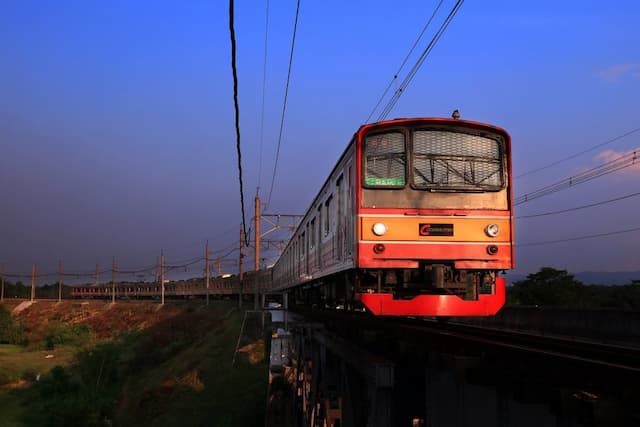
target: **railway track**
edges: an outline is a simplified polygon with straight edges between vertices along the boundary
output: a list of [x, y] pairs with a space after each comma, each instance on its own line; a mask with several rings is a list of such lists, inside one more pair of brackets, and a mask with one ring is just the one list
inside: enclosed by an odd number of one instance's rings
[[636, 347], [598, 343], [587, 339], [538, 334], [431, 320], [417, 319], [381, 318], [361, 313], [336, 310], [303, 310], [301, 314], [323, 323], [326, 327], [355, 340], [361, 335], [375, 336], [373, 347], [370, 339], [364, 339], [362, 343], [372, 351], [388, 352], [400, 342], [418, 351], [453, 351], [491, 353], [509, 357], [531, 359], [534, 363], [553, 364], [561, 370], [566, 369], [579, 372], [588, 372], [595, 375], [596, 371], [604, 376], [612, 374], [622, 377], [629, 375], [640, 376], [640, 349]]
[[640, 374], [640, 349], [628, 346], [604, 344], [581, 338], [544, 335], [454, 323], [429, 322], [412, 320], [403, 322], [402, 327], [430, 333], [454, 337], [466, 341], [488, 346], [499, 347], [513, 351], [573, 362], [578, 362], [583, 365], [596, 366], [613, 369], [636, 374]]

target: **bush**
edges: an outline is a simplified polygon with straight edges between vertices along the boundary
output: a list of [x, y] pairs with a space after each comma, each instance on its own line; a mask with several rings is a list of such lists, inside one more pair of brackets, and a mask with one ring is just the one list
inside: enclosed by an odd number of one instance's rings
[[0, 304], [0, 344], [13, 344], [26, 346], [28, 343], [28, 338], [25, 334], [24, 328], [22, 324], [14, 319], [8, 309], [4, 306]]
[[67, 345], [82, 348], [87, 348], [93, 344], [94, 332], [90, 326], [82, 323], [78, 323], [74, 324], [58, 324], [54, 325], [48, 329], [45, 335], [45, 345], [47, 349], [52, 349], [59, 345]]

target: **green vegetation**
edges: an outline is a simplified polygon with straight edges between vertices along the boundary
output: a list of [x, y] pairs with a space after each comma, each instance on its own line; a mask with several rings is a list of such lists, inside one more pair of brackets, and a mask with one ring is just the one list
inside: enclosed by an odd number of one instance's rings
[[[118, 424], [130, 426], [166, 426], [189, 425], [226, 426], [250, 426], [263, 424], [267, 387], [267, 373], [268, 367], [264, 352], [264, 339], [257, 337], [253, 352], [258, 353], [257, 362], [250, 357], [239, 359], [235, 367], [231, 365], [243, 317], [243, 312], [235, 311], [222, 322], [206, 322], [197, 334], [191, 337], [191, 344], [177, 349], [171, 345], [165, 350], [163, 341], [166, 337], [151, 335], [139, 341], [136, 358], [130, 364], [141, 370], [141, 374], [128, 380], [123, 391], [124, 398], [118, 415]], [[167, 352], [173, 352], [173, 357], [168, 357]]]
[[[267, 388], [268, 366], [265, 354], [265, 341], [261, 331], [255, 331], [233, 367], [232, 362], [244, 314], [228, 302], [217, 302], [208, 307], [163, 308], [164, 315], [147, 329], [130, 331], [114, 339], [95, 341], [99, 333], [84, 323], [62, 323], [59, 314], [49, 314], [56, 321], [47, 323], [38, 336], [43, 339], [27, 348], [15, 345], [0, 345], [0, 377], [5, 376], [4, 384], [13, 384], [10, 389], [0, 387], [0, 426], [170, 426], [183, 425], [238, 426], [263, 424]], [[157, 315], [154, 310], [146, 315], [148, 319]], [[146, 312], [141, 306], [135, 306], [139, 313]], [[132, 309], [120, 309], [133, 315]], [[116, 308], [107, 311], [111, 316]]]
[[558, 270], [544, 266], [539, 272], [528, 275], [527, 279], [516, 282], [507, 289], [507, 303], [512, 304], [556, 306], [572, 308], [615, 308], [636, 310], [640, 309], [640, 280], [635, 280], [630, 284], [621, 286], [585, 285], [576, 279], [565, 270]]
[[28, 345], [28, 339], [24, 332], [24, 328], [22, 324], [14, 319], [9, 310], [4, 305], [0, 305], [0, 344], [9, 344]]
[[60, 322], [46, 328], [45, 333], [45, 344], [47, 349], [51, 349], [61, 345], [66, 345], [84, 349], [90, 348], [93, 344], [94, 338], [94, 334], [92, 328], [88, 325], [81, 323], [67, 324]]

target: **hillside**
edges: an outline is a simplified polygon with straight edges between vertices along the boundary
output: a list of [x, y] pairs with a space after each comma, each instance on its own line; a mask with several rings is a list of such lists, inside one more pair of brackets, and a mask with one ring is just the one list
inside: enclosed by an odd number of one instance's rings
[[[39, 302], [13, 317], [23, 325], [30, 342], [27, 347], [9, 346], [0, 349], [0, 367], [13, 366], [19, 379], [0, 387], [0, 426], [59, 425], [127, 425], [187, 426], [192, 425], [253, 425], [263, 421], [268, 377], [265, 359], [265, 343], [260, 330], [252, 330], [250, 335], [244, 338], [244, 352], [232, 368], [236, 345], [245, 313], [237, 308], [235, 303], [217, 301], [207, 308], [200, 304], [167, 304], [161, 308], [157, 303], [118, 303], [114, 306], [101, 302], [84, 303], [72, 301], [65, 301], [61, 304]], [[67, 339], [79, 330], [74, 343], [58, 344], [58, 340]], [[32, 365], [36, 362], [40, 364], [37, 379]], [[49, 364], [42, 368], [42, 360]]]

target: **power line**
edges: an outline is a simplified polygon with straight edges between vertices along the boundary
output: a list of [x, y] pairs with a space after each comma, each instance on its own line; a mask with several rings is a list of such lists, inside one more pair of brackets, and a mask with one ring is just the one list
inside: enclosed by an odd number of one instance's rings
[[595, 145], [587, 149], [553, 162], [547, 165], [537, 168], [531, 170], [514, 177], [516, 179], [550, 168], [564, 162], [575, 158], [579, 156], [616, 141], [639, 131], [640, 131], [640, 127], [610, 139], [601, 143]]
[[365, 122], [368, 123], [374, 113], [375, 112], [393, 84], [397, 79], [399, 74], [408, 60], [427, 29], [440, 8], [444, 0], [440, 0], [434, 11], [431, 16], [426, 23], [423, 28], [419, 35], [402, 62], [400, 66], [394, 75], [386, 88], [376, 104], [370, 113]]
[[270, 207], [270, 203], [274, 185], [278, 163], [280, 149], [284, 124], [285, 115], [290, 81], [293, 57], [296, 37], [298, 20], [299, 14], [300, 0], [297, 0], [296, 12], [295, 17], [293, 33], [290, 53], [287, 77], [283, 104], [281, 118], [276, 154], [271, 184], [269, 194], [266, 205]]
[[[238, 94], [238, 80], [236, 64], [236, 42], [234, 24], [234, 0], [229, 0], [229, 27], [231, 43], [231, 65], [233, 77], [233, 94], [235, 114], [235, 120], [236, 142], [237, 153], [238, 173], [240, 192], [241, 209], [242, 213], [242, 225], [245, 237], [247, 235], [246, 229], [245, 212], [244, 197], [242, 173], [241, 148], [240, 139], [239, 111]], [[248, 239], [245, 243], [248, 245]]]
[[582, 236], [570, 238], [562, 239], [547, 241], [534, 242], [521, 244], [517, 244], [514, 246], [519, 247], [534, 246], [552, 244], [573, 241], [583, 240], [587, 239], [603, 237], [640, 231], [640, 227], [639, 227], [629, 229], [610, 232]]
[[571, 212], [579, 210], [603, 205], [617, 201], [626, 199], [640, 195], [640, 191], [635, 193], [615, 198], [576, 207], [561, 210], [529, 215], [517, 216], [514, 218], [518, 219], [522, 219], [539, 217]]
[[399, 87], [395, 92], [391, 99], [387, 104], [378, 118], [377, 121], [381, 121], [385, 119], [405, 91], [406, 88], [413, 78], [435, 45], [443, 34], [461, 6], [464, 0], [458, 0], [445, 20], [421, 55], [409, 72]]
[[518, 197], [514, 200], [514, 205], [519, 205], [544, 196], [549, 195], [567, 188], [572, 187], [591, 180], [617, 171], [636, 164], [637, 156], [636, 150], [625, 154], [611, 161], [605, 163], [601, 165], [554, 183], [533, 191], [522, 196]]

